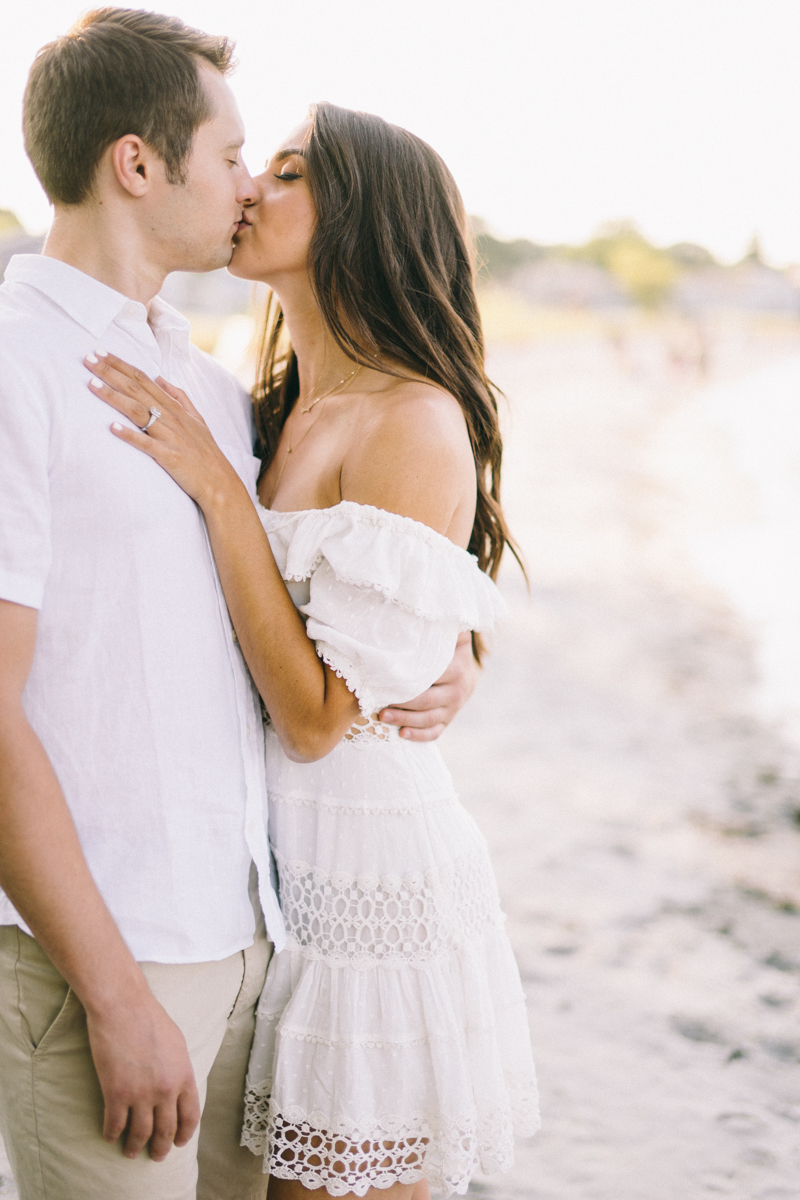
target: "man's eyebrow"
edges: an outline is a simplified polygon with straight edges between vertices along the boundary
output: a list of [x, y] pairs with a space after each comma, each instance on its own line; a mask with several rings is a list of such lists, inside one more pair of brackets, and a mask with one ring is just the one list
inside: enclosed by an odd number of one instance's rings
[[244, 144], [244, 137], [231, 142], [224, 148], [227, 150], [240, 150]]
[[275, 158], [278, 163], [293, 155], [305, 156], [303, 150], [295, 147], [288, 148], [285, 148], [275, 153]]

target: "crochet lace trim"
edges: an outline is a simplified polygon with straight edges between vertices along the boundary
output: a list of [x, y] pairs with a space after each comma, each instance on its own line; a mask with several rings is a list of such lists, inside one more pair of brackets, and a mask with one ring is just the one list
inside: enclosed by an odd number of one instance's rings
[[323, 960], [330, 965], [372, 970], [380, 966], [423, 966], [438, 958], [448, 956], [486, 931], [489, 926], [502, 928], [505, 918], [499, 908], [495, 883], [489, 862], [483, 854], [465, 856], [453, 863], [402, 876], [362, 874], [328, 873], [302, 860], [287, 860], [276, 853], [280, 882], [281, 905], [287, 932], [287, 948], [299, 951], [306, 959]]
[[[378, 707], [378, 702], [375, 696], [367, 689], [353, 665], [346, 657], [328, 643], [317, 641], [316, 648], [317, 654], [335, 674], [339, 678], [343, 679], [349, 691], [353, 693], [358, 702], [360, 711], [363, 716], [370, 720]], [[345, 735], [346, 740], [356, 740], [351, 738]], [[352, 728], [348, 733], [352, 734]]]
[[386, 742], [399, 740], [399, 730], [379, 721], [377, 713], [378, 701], [374, 694], [365, 685], [354, 665], [347, 657], [330, 644], [320, 640], [315, 643], [317, 654], [336, 675], [343, 680], [358, 702], [362, 720], [353, 724], [344, 736], [343, 741], [351, 746], [373, 746], [378, 742]]
[[513, 1163], [513, 1131], [525, 1136], [534, 1132], [538, 1126], [535, 1088], [525, 1084], [509, 1106], [478, 1118], [472, 1112], [457, 1120], [429, 1120], [423, 1113], [400, 1118], [387, 1115], [338, 1123], [335, 1129], [326, 1128], [325, 1114], [292, 1107], [285, 1113], [279, 1113], [269, 1095], [257, 1089], [247, 1090], [242, 1145], [265, 1157], [265, 1171], [280, 1178], [299, 1181], [308, 1189], [323, 1187], [332, 1197], [352, 1192], [361, 1197], [372, 1187], [387, 1188], [396, 1183], [414, 1183], [425, 1177], [431, 1186], [447, 1194], [464, 1194], [476, 1170], [507, 1172]]

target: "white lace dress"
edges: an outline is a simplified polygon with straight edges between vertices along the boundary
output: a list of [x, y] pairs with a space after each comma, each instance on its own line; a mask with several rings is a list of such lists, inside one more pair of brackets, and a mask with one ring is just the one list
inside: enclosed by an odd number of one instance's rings
[[460, 630], [490, 630], [502, 606], [499, 593], [472, 556], [417, 521], [344, 501], [331, 509], [288, 513], [260, 512], [276, 558], [319, 653], [356, 695], [364, 720], [325, 758], [313, 764], [295, 764], [284, 755], [275, 734], [267, 728], [269, 820], [289, 945], [272, 960], [260, 1003], [248, 1078], [243, 1144], [265, 1157], [265, 1171], [337, 1195], [426, 1179], [437, 1191], [464, 1193], [475, 1171], [507, 1170], [513, 1162], [513, 1133], [532, 1134], [538, 1126], [537, 1096], [523, 991], [508, 940], [484, 837], [460, 803], [436, 744], [407, 742], [373, 717], [385, 704], [413, 699], [439, 677], [450, 662]]

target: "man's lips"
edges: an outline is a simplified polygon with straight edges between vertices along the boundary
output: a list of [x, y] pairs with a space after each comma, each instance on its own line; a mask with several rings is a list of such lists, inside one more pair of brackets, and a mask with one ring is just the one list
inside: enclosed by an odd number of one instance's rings
[[251, 227], [252, 223], [243, 216], [241, 220], [236, 223], [236, 232], [240, 233], [247, 228]]

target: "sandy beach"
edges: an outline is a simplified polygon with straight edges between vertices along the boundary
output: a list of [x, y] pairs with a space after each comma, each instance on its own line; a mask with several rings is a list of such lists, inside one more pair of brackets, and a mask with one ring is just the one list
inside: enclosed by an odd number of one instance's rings
[[[490, 369], [511, 400], [507, 488], [509, 514], [525, 549], [532, 585], [529, 599], [516, 572], [506, 570], [504, 588], [512, 611], [474, 701], [446, 736], [446, 750], [464, 798], [489, 839], [527, 992], [542, 1093], [543, 1130], [521, 1149], [512, 1175], [473, 1183], [474, 1193], [498, 1200], [678, 1200], [720, 1195], [746, 1200], [800, 1197], [800, 994], [800, 789], [797, 750], [764, 715], [758, 637], [698, 558], [693, 531], [704, 521], [691, 449], [707, 423], [708, 381], [664, 365], [661, 335], [639, 334], [627, 348], [639, 365], [598, 333], [495, 351]], [[735, 331], [718, 337], [711, 363], [712, 382], [746, 379], [790, 348], [753, 334], [745, 356]], [[735, 524], [741, 480], [729, 480], [731, 499], [723, 519]], [[684, 438], [678, 471], [674, 457], [676, 422]]]
[[[741, 507], [755, 484], [718, 448], [708, 389], [737, 385], [798, 350], [800, 331], [781, 327], [715, 329], [704, 365], [674, 350], [686, 332], [643, 321], [621, 332], [588, 317], [571, 329], [553, 328], [524, 343], [495, 346], [489, 370], [508, 398], [506, 492], [508, 514], [528, 560], [530, 595], [512, 565], [502, 575], [510, 612], [474, 699], [442, 741], [463, 798], [488, 837], [526, 989], [542, 1093], [543, 1130], [521, 1148], [512, 1174], [474, 1182], [470, 1193], [493, 1200], [692, 1200], [719, 1195], [744, 1200], [799, 1200], [800, 1182], [800, 751], [776, 703], [765, 702], [765, 630], [714, 568], [704, 540], [710, 521], [702, 484], [715, 461], [715, 529], [741, 526]], [[0, 1196], [16, 1195], [0, 1158]]]

